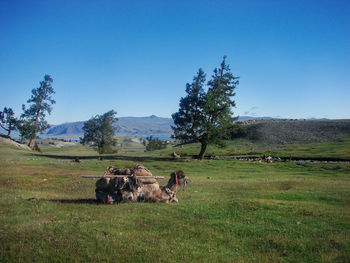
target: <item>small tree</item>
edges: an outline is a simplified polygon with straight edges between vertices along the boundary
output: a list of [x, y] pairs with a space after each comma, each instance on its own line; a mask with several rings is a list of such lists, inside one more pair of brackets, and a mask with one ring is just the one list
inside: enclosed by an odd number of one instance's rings
[[234, 90], [238, 84], [238, 77], [234, 77], [231, 73], [228, 65], [225, 64], [226, 57], [224, 57], [220, 67], [214, 69], [214, 73], [211, 80], [207, 84], [207, 92], [204, 91], [205, 79], [205, 73], [200, 68], [192, 83], [186, 85], [186, 90], [187, 96], [180, 99], [179, 111], [172, 115], [175, 126], [172, 126], [175, 138], [185, 142], [198, 141], [201, 145], [199, 159], [203, 159], [208, 144], [215, 144], [220, 146], [224, 145], [223, 139], [229, 138], [231, 128], [235, 119], [233, 116], [232, 107], [235, 107], [235, 103], [232, 99], [235, 95]]
[[53, 79], [49, 75], [45, 75], [44, 80], [40, 82], [40, 87], [34, 89], [33, 88], [31, 98], [26, 102], [31, 104], [27, 110], [23, 104], [22, 107], [24, 112], [21, 116], [22, 120], [20, 126], [21, 136], [29, 140], [28, 147], [33, 148], [34, 144], [34, 140], [38, 132], [42, 133], [42, 132], [50, 127], [45, 119], [46, 113], [51, 114], [52, 108], [51, 104], [55, 104], [55, 100], [52, 99], [51, 95], [55, 93], [52, 86]]
[[16, 127], [18, 120], [14, 117], [14, 113], [12, 109], [13, 108], [9, 108], [6, 107], [5, 106], [3, 111], [0, 111], [0, 125], [4, 130], [8, 132], [7, 136], [10, 138], [11, 138], [11, 132], [17, 130], [17, 127]]
[[153, 136], [149, 136], [151, 137], [147, 137], [145, 141], [146, 149], [147, 151], [151, 151], [158, 150], [166, 148], [167, 145], [165, 141], [163, 141], [157, 138], [153, 138]]
[[117, 128], [113, 126], [118, 120], [115, 116], [117, 114], [114, 110], [110, 110], [112, 111], [107, 112], [102, 115], [97, 115], [86, 122], [85, 122], [83, 127], [84, 133], [84, 137], [80, 139], [82, 144], [89, 144], [97, 150], [101, 154], [107, 153], [112, 151], [112, 146], [115, 146], [117, 142], [115, 135]]

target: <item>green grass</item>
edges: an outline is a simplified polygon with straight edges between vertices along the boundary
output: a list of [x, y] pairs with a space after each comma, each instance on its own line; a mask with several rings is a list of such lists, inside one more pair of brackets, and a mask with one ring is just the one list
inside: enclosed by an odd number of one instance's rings
[[[167, 159], [174, 148], [148, 153], [127, 153], [106, 156], [103, 161], [99, 161], [95, 152], [81, 146], [51, 150], [38, 154], [0, 145], [0, 262], [350, 262], [350, 163], [313, 163], [299, 164], [290, 162], [270, 164], [232, 160], [185, 161]], [[102, 174], [106, 166], [113, 164], [118, 167], [133, 167], [136, 161], [140, 161], [156, 175], [167, 176], [159, 183], [165, 186], [169, 173], [176, 169], [183, 169], [192, 181], [185, 191], [178, 193], [179, 203], [164, 204], [152, 203], [127, 203], [116, 205], [98, 205], [94, 203], [94, 180], [80, 178], [80, 174]], [[234, 142], [225, 149], [210, 148], [216, 155], [247, 154], [255, 147], [257, 152], [276, 151], [280, 154], [300, 154], [302, 147], [309, 147], [305, 155], [328, 157], [335, 149], [336, 155], [349, 157], [346, 148], [350, 145], [347, 138], [332, 143], [305, 145], [289, 145], [284, 148], [271, 149], [242, 140]], [[187, 154], [197, 153], [198, 145], [175, 147]], [[92, 157], [75, 164], [70, 156]], [[35, 196], [36, 200], [28, 201]]]
[[[231, 141], [227, 141], [227, 146], [221, 148], [213, 145], [209, 145], [205, 155], [224, 156], [257, 156], [270, 155], [282, 157], [287, 157], [291, 156], [300, 157], [308, 157], [315, 158], [320, 157], [343, 158], [350, 159], [350, 134], [339, 135], [336, 140], [320, 143], [304, 143], [282, 144], [268, 144], [262, 141], [255, 142], [247, 139], [236, 139]], [[194, 155], [198, 155], [200, 148], [200, 143], [195, 143], [174, 147], [167, 147], [169, 148], [157, 152], [158, 156], [169, 156], [174, 151], [182, 156], [187, 157]]]

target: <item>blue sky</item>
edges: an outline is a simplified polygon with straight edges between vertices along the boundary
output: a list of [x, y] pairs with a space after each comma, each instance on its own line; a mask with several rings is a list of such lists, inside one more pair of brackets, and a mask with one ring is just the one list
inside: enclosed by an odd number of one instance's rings
[[163, 117], [169, 117], [177, 111], [180, 98], [185, 95], [185, 83], [191, 81], [200, 66], [206, 72], [208, 79], [225, 54], [234, 75], [241, 77], [235, 99], [237, 106], [234, 110], [235, 115], [248, 115], [290, 118], [350, 118], [349, 100], [350, 96], [350, 1], [276, 1], [161, 1], [144, 0], [114, 1], [110, 0], [88, 1], [28, 1], [0, 0], [0, 109], [5, 106], [12, 107], [18, 116], [21, 112], [21, 106], [30, 97], [32, 89], [37, 87], [45, 74], [50, 74], [54, 80], [55, 98], [57, 102], [47, 120], [53, 124], [84, 120], [112, 109], [116, 110], [119, 116], [146, 116], [154, 114]]

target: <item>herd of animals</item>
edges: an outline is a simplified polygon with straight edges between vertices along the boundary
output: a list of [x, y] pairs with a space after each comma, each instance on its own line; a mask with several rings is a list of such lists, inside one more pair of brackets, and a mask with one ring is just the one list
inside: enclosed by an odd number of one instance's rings
[[113, 166], [107, 167], [103, 177], [96, 182], [96, 198], [101, 202], [110, 204], [124, 202], [163, 202], [167, 203], [172, 202], [178, 202], [178, 199], [176, 195], [178, 188], [184, 189], [187, 184], [190, 183], [190, 179], [186, 176], [182, 170], [177, 170], [171, 173], [168, 182], [166, 186], [161, 187], [150, 171], [141, 164], [137, 164], [133, 169], [118, 169]]

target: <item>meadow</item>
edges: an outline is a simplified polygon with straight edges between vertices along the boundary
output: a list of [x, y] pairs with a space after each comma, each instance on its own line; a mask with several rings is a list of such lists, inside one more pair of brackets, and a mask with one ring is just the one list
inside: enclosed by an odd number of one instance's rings
[[[98, 160], [98, 155], [89, 148], [80, 145], [57, 148], [49, 146], [41, 147], [43, 153], [36, 153], [0, 143], [0, 262], [7, 262], [306, 262], [350, 262], [350, 162], [285, 162], [263, 163], [230, 159], [218, 159], [198, 161], [190, 158], [173, 159], [169, 156], [174, 151], [186, 157], [197, 154], [199, 149], [197, 144], [174, 147], [152, 152], [143, 152], [142, 147], [133, 146], [116, 154], [105, 155], [103, 160]], [[111, 205], [98, 204], [95, 200], [95, 180], [80, 178], [81, 175], [102, 175], [107, 166], [132, 167], [137, 163], [143, 163], [155, 176], [166, 176], [159, 183], [165, 185], [172, 171], [181, 168], [192, 181], [185, 190], [178, 192], [179, 203], [126, 203]], [[270, 146], [242, 139], [228, 142], [227, 148], [209, 147], [207, 155], [230, 156], [273, 154], [279, 156], [290, 156], [350, 158], [350, 136], [343, 135], [332, 141], [319, 143], [301, 143]], [[81, 157], [81, 163], [73, 162], [75, 156]]]

